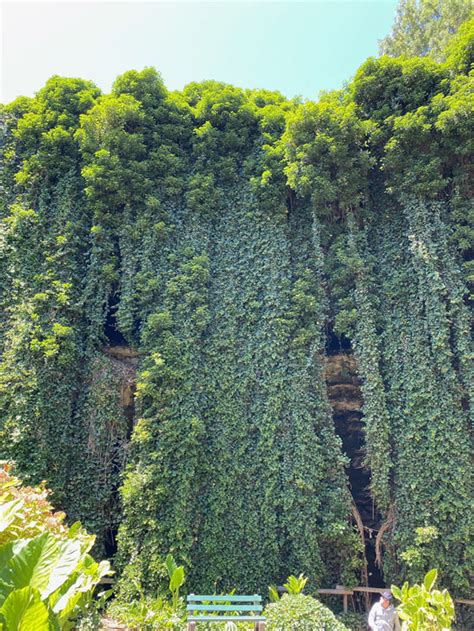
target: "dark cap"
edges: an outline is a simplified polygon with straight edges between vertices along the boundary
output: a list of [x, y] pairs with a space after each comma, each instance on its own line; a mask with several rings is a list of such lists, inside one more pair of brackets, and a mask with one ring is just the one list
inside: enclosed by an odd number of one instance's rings
[[387, 600], [392, 601], [393, 599], [392, 593], [389, 591], [385, 591], [381, 594], [382, 598], [383, 598]]

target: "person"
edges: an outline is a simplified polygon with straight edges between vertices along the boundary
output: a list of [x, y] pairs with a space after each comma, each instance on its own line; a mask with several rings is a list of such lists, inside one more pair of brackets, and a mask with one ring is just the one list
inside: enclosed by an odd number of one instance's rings
[[400, 631], [401, 629], [398, 615], [392, 601], [393, 601], [393, 597], [390, 591], [384, 591], [381, 595], [379, 602], [375, 603], [370, 610], [368, 621], [369, 628], [373, 631]]

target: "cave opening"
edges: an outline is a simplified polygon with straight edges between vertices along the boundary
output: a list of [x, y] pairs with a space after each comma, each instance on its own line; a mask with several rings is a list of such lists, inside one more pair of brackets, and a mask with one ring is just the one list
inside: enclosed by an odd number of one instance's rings
[[120, 292], [112, 292], [108, 297], [106, 318], [104, 325], [104, 336], [109, 346], [129, 346], [128, 341], [118, 328], [117, 319], [117, 311], [120, 300]]
[[117, 542], [116, 538], [118, 533], [118, 527], [110, 527], [106, 529], [103, 542], [105, 554], [106, 558], [113, 559], [117, 551]]
[[370, 491], [371, 470], [364, 464], [366, 453], [362, 414], [356, 411], [346, 414], [335, 414], [334, 419], [336, 430], [342, 441], [343, 452], [351, 459], [346, 471], [352, 496], [363, 525], [365, 552], [367, 564], [367, 587], [384, 587], [385, 585], [381, 571], [376, 562], [376, 536], [382, 522], [381, 515], [376, 506]]
[[109, 340], [110, 346], [102, 350], [108, 359], [111, 372], [109, 386], [118, 397], [118, 408], [114, 409], [110, 424], [110, 433], [108, 443], [108, 470], [111, 482], [109, 496], [106, 509], [109, 518], [109, 522], [103, 532], [102, 544], [107, 558], [113, 559], [117, 551], [117, 537], [122, 507], [120, 488], [123, 482], [123, 473], [126, 466], [130, 443], [136, 418], [136, 386], [139, 357], [139, 352], [129, 346], [126, 339], [114, 335]]
[[325, 350], [327, 355], [334, 355], [340, 353], [352, 353], [352, 348], [350, 339], [343, 334], [337, 335], [331, 327], [326, 332], [326, 346]]
[[111, 517], [111, 524], [104, 530], [103, 543], [106, 557], [112, 559], [117, 552], [118, 516], [121, 510], [120, 488], [122, 483], [122, 475], [126, 462], [127, 453], [135, 422], [135, 407], [136, 373], [138, 363], [137, 354], [130, 349], [113, 347], [105, 351], [113, 360], [122, 376], [122, 381], [120, 395], [120, 406], [126, 426], [123, 433], [115, 438], [113, 448], [113, 455], [110, 461], [110, 467], [117, 473], [116, 482], [111, 490], [109, 510]]
[[363, 537], [367, 567], [363, 582], [369, 587], [385, 587], [382, 573], [376, 562], [376, 536], [382, 522], [382, 517], [374, 502], [370, 489], [371, 472], [365, 463], [366, 451], [364, 425], [362, 408], [363, 402], [356, 362], [354, 356], [350, 351], [345, 350], [327, 355], [325, 374], [329, 399], [332, 408], [335, 430], [341, 439], [343, 451], [349, 460], [346, 470], [350, 489], [356, 510], [360, 519], [358, 525], [359, 531]]

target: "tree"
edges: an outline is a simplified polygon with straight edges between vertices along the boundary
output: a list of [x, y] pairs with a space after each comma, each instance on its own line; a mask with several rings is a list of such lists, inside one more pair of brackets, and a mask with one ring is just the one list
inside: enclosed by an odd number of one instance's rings
[[400, 0], [397, 10], [397, 15], [391, 33], [380, 42], [380, 53], [392, 56], [430, 56], [439, 62], [445, 59], [444, 49], [462, 24], [473, 15], [473, 5], [472, 0]]

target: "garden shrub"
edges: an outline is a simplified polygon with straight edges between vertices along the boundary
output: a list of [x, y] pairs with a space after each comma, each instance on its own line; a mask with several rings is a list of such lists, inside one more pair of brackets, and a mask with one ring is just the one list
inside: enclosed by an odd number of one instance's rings
[[50, 504], [46, 499], [48, 492], [43, 485], [36, 488], [20, 488], [18, 480], [4, 471], [0, 478], [0, 620], [0, 630], [5, 631], [33, 630], [38, 631], [67, 631], [76, 627], [79, 617], [94, 612], [93, 597], [95, 588], [103, 577], [110, 574], [110, 564], [106, 561], [96, 563], [89, 553], [96, 536], [87, 534], [78, 521], [70, 528], [63, 524], [64, 515], [52, 512]]
[[422, 583], [410, 586], [406, 581], [401, 588], [392, 585], [393, 596], [401, 602], [397, 607], [397, 611], [405, 626], [412, 631], [444, 631], [451, 628], [455, 615], [454, 603], [448, 591], [433, 589], [438, 575], [437, 569], [433, 569], [426, 574]]
[[271, 603], [265, 608], [264, 613], [267, 619], [267, 631], [348, 631], [348, 627], [338, 620], [332, 612], [320, 602], [313, 597], [301, 594], [296, 595], [284, 594], [278, 602]]
[[364, 614], [352, 612], [345, 613], [340, 613], [336, 614], [337, 620], [346, 626], [351, 631], [367, 631], [367, 614]]
[[54, 510], [48, 499], [51, 493], [44, 482], [35, 487], [22, 486], [20, 479], [10, 474], [7, 468], [0, 468], [0, 546], [16, 539], [22, 539], [31, 538], [45, 531], [51, 532], [59, 537], [67, 537], [68, 528], [64, 523], [65, 513]]

